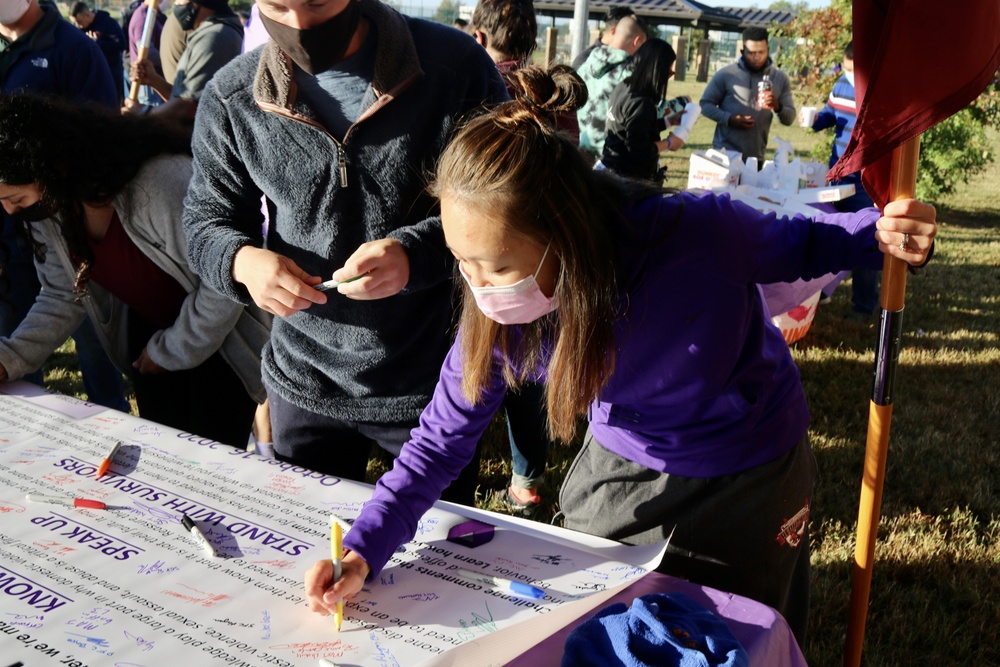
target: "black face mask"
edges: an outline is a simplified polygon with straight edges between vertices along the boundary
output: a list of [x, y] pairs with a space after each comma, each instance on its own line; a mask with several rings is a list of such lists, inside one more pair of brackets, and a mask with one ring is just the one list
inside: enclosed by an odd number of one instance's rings
[[359, 2], [355, 0], [350, 0], [345, 9], [322, 24], [313, 28], [305, 29], [296, 29], [276, 22], [270, 19], [261, 12], [260, 16], [263, 25], [273, 41], [283, 51], [302, 69], [310, 75], [315, 75], [328, 69], [343, 58], [360, 21], [361, 13]]
[[193, 29], [200, 6], [193, 2], [189, 2], [184, 5], [175, 5], [173, 8], [173, 13], [181, 28], [185, 31]]
[[14, 213], [9, 216], [19, 222], [28, 223], [38, 222], [53, 217], [54, 213], [53, 207], [44, 199], [39, 199], [37, 202]]

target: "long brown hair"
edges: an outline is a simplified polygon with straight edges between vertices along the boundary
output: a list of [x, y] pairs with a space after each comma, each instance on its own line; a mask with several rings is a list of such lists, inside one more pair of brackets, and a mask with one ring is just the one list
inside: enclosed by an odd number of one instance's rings
[[573, 142], [554, 131], [555, 113], [577, 110], [586, 100], [586, 86], [570, 67], [558, 65], [547, 71], [539, 67], [527, 67], [512, 74], [517, 98], [465, 123], [441, 157], [431, 192], [477, 211], [486, 211], [511, 233], [522, 235], [542, 245], [549, 244], [561, 263], [554, 294], [559, 298], [559, 310], [528, 325], [503, 326], [482, 315], [465, 280], [456, 281], [463, 286], [460, 340], [463, 358], [463, 393], [473, 404], [480, 401], [497, 353], [504, 359], [503, 375], [508, 388], [530, 379], [543, 362], [545, 346], [553, 345], [547, 368], [547, 402], [550, 434], [566, 443], [575, 436], [577, 422], [613, 373], [615, 359], [613, 323], [620, 314], [613, 231], [619, 224], [627, 189], [611, 177], [595, 172]]

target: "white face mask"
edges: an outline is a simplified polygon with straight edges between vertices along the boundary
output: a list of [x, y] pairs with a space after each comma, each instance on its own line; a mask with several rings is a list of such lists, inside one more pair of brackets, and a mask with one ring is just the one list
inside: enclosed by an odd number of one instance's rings
[[550, 299], [544, 295], [536, 281], [536, 277], [544, 262], [551, 244], [546, 247], [536, 272], [511, 285], [478, 287], [471, 285], [469, 278], [460, 267], [460, 272], [470, 287], [478, 307], [485, 316], [503, 325], [520, 324], [529, 323], [555, 310], [558, 306], [558, 299], [555, 295]]
[[849, 72], [845, 72], [844, 75], [847, 79], [851, 86], [855, 86], [855, 76], [853, 71]]
[[158, 11], [165, 14], [170, 11], [171, 4], [172, 0], [161, 0], [158, 6]]
[[9, 25], [13, 24], [20, 20], [30, 7], [30, 0], [0, 0], [0, 24]]

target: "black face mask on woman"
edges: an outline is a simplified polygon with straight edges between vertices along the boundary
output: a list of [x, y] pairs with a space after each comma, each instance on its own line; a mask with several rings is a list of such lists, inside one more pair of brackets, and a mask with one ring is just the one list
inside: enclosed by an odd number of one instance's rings
[[279, 48], [290, 56], [294, 63], [310, 75], [315, 75], [328, 69], [343, 58], [360, 21], [361, 15], [360, 4], [355, 0], [350, 0], [345, 9], [325, 22], [313, 28], [305, 29], [296, 29], [269, 19], [263, 12], [259, 13], [262, 23], [271, 38]]
[[53, 217], [54, 213], [54, 207], [48, 201], [43, 198], [31, 205], [23, 208], [9, 216], [19, 222], [28, 223], [38, 222]]

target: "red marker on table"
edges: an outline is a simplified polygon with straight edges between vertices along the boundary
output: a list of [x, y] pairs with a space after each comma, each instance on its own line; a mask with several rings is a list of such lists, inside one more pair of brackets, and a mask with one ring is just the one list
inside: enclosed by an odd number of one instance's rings
[[30, 502], [53, 504], [93, 509], [106, 509], [106, 504], [100, 501], [87, 499], [33, 494], [27, 494], [26, 499]]
[[96, 475], [97, 479], [102, 478], [107, 472], [114, 458], [122, 443], [119, 440], [114, 446], [110, 452], [97, 468]]

